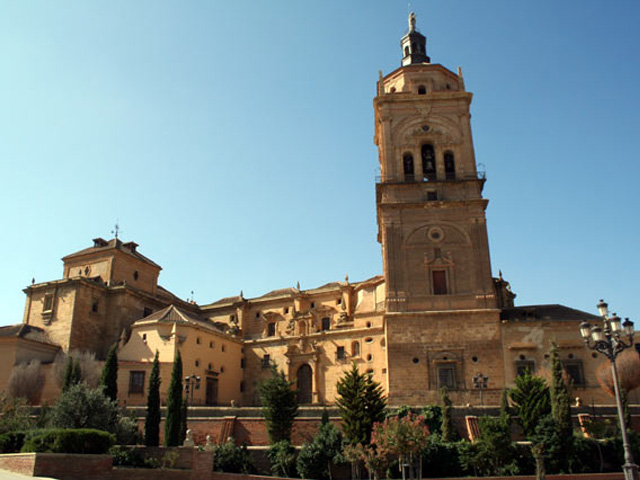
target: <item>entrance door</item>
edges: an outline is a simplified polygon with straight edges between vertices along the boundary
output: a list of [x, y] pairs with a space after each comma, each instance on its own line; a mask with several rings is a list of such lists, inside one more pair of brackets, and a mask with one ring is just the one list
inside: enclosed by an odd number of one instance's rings
[[311, 367], [307, 364], [303, 364], [297, 371], [297, 378], [298, 400], [299, 404], [307, 404], [312, 403], [312, 371]]
[[206, 397], [205, 401], [207, 406], [213, 406], [217, 405], [218, 401], [218, 378], [208, 377], [206, 379]]

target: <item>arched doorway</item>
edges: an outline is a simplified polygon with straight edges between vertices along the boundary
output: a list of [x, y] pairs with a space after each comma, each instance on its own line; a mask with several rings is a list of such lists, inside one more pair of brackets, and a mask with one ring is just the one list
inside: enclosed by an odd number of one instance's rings
[[312, 371], [311, 367], [307, 364], [302, 364], [299, 368], [297, 372], [297, 378], [298, 400], [299, 404], [307, 404], [312, 403]]

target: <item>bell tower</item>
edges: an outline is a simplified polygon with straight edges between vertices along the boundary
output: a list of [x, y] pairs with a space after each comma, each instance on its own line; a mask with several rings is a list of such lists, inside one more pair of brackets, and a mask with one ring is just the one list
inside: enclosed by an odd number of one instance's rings
[[[386, 283], [386, 318], [389, 366], [388, 381], [392, 401], [411, 403], [411, 396], [403, 396], [403, 380], [409, 366], [425, 379], [432, 390], [446, 386], [451, 390], [465, 390], [466, 375], [462, 360], [475, 342], [482, 342], [487, 353], [486, 342], [491, 339], [499, 341], [499, 312], [490, 262], [485, 212], [488, 201], [482, 197], [484, 174], [477, 171], [471, 131], [469, 108], [473, 95], [466, 91], [460, 68], [457, 74], [438, 64], [432, 64], [426, 50], [426, 38], [416, 30], [416, 20], [413, 12], [409, 17], [409, 31], [401, 40], [402, 66], [379, 80], [374, 104], [375, 116], [375, 142], [379, 149], [380, 177], [376, 187], [378, 238], [382, 246], [384, 276]], [[449, 368], [448, 373], [439, 372], [437, 358], [444, 358]], [[444, 351], [431, 351], [428, 343], [434, 344], [437, 336]], [[484, 325], [483, 338], [472, 337], [480, 325]], [[450, 325], [454, 318], [456, 326], [456, 339]], [[417, 377], [410, 375], [406, 380], [410, 383]]]

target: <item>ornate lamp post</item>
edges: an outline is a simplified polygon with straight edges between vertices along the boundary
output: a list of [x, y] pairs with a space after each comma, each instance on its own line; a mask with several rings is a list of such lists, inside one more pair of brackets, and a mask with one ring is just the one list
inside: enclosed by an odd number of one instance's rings
[[473, 377], [473, 381], [474, 387], [480, 391], [480, 401], [482, 406], [484, 405], [483, 402], [483, 390], [487, 388], [488, 382], [488, 376], [483, 375], [480, 371]]
[[609, 359], [611, 364], [614, 389], [623, 443], [625, 463], [622, 467], [624, 472], [625, 480], [639, 480], [638, 473], [638, 467], [634, 462], [628, 439], [627, 431], [625, 423], [616, 363], [616, 357], [625, 349], [633, 346], [634, 324], [627, 318], [624, 322], [614, 313], [609, 317], [608, 304], [601, 299], [597, 306], [598, 311], [603, 321], [603, 326], [592, 326], [586, 321], [581, 323], [580, 328], [581, 335], [589, 348], [603, 354]]
[[184, 388], [187, 400], [192, 404], [193, 400], [194, 390], [199, 390], [200, 386], [200, 377], [193, 374], [185, 377], [184, 379], [185, 383], [184, 384]]

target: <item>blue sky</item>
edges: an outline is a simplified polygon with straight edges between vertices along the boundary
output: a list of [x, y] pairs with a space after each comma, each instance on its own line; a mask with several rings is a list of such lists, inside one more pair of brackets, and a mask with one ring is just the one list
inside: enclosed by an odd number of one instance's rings
[[[141, 252], [163, 266], [160, 283], [185, 299], [193, 291], [196, 302], [205, 303], [244, 291], [246, 297], [297, 284], [306, 289], [344, 278], [359, 280], [381, 273], [380, 247], [376, 240], [374, 183], [378, 156], [373, 141], [373, 98], [379, 69], [388, 74], [400, 65], [400, 37], [406, 32], [407, 3], [376, 0], [307, 2], [135, 1], [3, 1], [0, 23], [0, 325], [21, 322], [26, 284], [60, 278], [62, 256], [89, 246], [93, 237], [108, 237], [117, 219], [122, 229], [121, 239], [139, 242]], [[494, 276], [500, 268], [518, 296], [517, 304], [560, 303], [591, 312], [601, 296], [621, 315], [637, 320], [640, 307], [639, 205], [639, 85], [640, 5], [637, 1], [595, 1], [431, 0], [411, 3], [433, 62], [454, 70], [461, 65], [468, 90], [473, 92], [472, 121], [477, 160], [487, 171], [488, 225]]]

